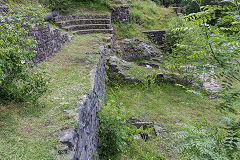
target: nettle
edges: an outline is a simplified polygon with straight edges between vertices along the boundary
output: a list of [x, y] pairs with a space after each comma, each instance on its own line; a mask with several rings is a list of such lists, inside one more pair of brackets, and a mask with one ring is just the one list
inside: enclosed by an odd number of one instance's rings
[[[201, 7], [201, 12], [191, 14], [187, 16], [179, 23], [174, 23], [165, 40], [165, 42], [172, 45], [167, 49], [170, 51], [165, 60], [166, 64], [175, 71], [181, 71], [182, 74], [191, 75], [205, 73], [211, 74], [212, 78], [217, 78], [222, 87], [220, 103], [219, 103], [218, 108], [233, 112], [231, 123], [226, 126], [228, 127], [222, 126], [226, 132], [221, 133], [222, 139], [221, 144], [224, 150], [206, 148], [201, 150], [201, 147], [213, 145], [219, 140], [215, 133], [211, 129], [211, 134], [205, 135], [201, 135], [203, 136], [202, 140], [209, 142], [203, 143], [199, 137], [195, 137], [189, 134], [190, 139], [186, 138], [183, 148], [185, 148], [188, 154], [187, 155], [195, 156], [200, 156], [200, 159], [214, 159], [214, 156], [218, 155], [223, 159], [238, 159], [239, 157], [232, 157], [238, 152], [240, 147], [239, 144], [240, 141], [239, 136], [240, 128], [239, 121], [239, 117], [235, 119], [235, 115], [239, 109], [240, 92], [239, 88], [240, 76], [240, 53], [239, 55], [240, 47], [240, 41], [239, 43], [240, 35], [240, 2], [237, 0], [224, 0], [221, 5], [215, 6], [209, 6]], [[201, 5], [201, 0], [195, 0], [200, 7]], [[183, 66], [191, 66], [189, 70], [184, 68]], [[175, 38], [173, 42], [171, 37]]]
[[40, 9], [38, 8], [23, 6], [15, 6], [13, 10], [9, 4], [9, 14], [5, 16], [0, 15], [0, 79], [0, 96], [2, 100], [13, 101], [19, 102], [26, 101], [30, 99], [36, 99], [45, 91], [46, 87], [46, 83], [44, 79], [41, 75], [36, 73], [32, 73], [29, 68], [30, 66], [29, 59], [36, 54], [34, 50], [36, 46], [36, 41], [32, 40], [28, 35], [29, 30], [34, 27], [43, 25], [42, 14]]

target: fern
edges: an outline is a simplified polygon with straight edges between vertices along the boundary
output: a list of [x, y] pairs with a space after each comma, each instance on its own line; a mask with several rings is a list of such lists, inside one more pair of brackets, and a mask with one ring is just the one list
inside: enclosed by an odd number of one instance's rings
[[238, 136], [233, 137], [230, 133], [234, 132], [236, 134], [233, 130], [234, 126], [229, 127], [229, 130], [233, 131], [231, 132], [226, 132], [226, 129], [222, 128], [203, 127], [199, 128], [191, 126], [192, 127], [186, 127], [185, 131], [181, 131], [174, 134], [177, 138], [184, 139], [177, 147], [177, 151], [183, 155], [181, 156], [187, 157], [192, 160], [232, 160], [237, 159], [237, 158], [234, 153], [239, 151], [239, 140]]

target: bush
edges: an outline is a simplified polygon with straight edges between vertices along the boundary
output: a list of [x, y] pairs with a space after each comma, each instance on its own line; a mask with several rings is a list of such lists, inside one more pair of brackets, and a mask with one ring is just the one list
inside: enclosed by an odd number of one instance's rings
[[120, 154], [123, 151], [125, 135], [124, 127], [124, 122], [127, 118], [121, 105], [117, 104], [116, 102], [112, 101], [112, 102], [107, 104], [107, 105], [101, 107], [97, 114], [97, 117], [99, 125], [97, 131], [99, 138], [98, 146], [100, 159], [116, 159]]
[[103, 4], [107, 6], [108, 6], [109, 2], [109, 0], [39, 0], [40, 2], [41, 3], [51, 10], [55, 10], [60, 12], [62, 13], [66, 13], [70, 12], [75, 8], [78, 6], [82, 6], [80, 5], [84, 4], [84, 6], [88, 6], [91, 3], [95, 3], [97, 8], [97, 5], [101, 6]]
[[10, 6], [10, 11], [11, 15], [6, 17], [0, 16], [0, 23], [1, 21], [0, 30], [0, 68], [0, 96], [2, 100], [21, 102], [30, 100], [36, 100], [46, 89], [46, 80], [39, 74], [34, 74], [28, 69], [30, 66], [29, 59], [35, 55], [35, 50], [36, 41], [32, 40], [31, 37], [27, 37], [29, 29], [35, 26], [43, 25], [41, 10], [32, 6], [27, 6], [29, 7], [19, 5], [14, 7], [14, 12]]
[[[179, 144], [177, 148], [179, 153], [181, 153], [184, 158], [194, 159], [205, 160], [214, 160], [218, 159], [227, 160], [235, 160], [239, 159], [239, 155], [236, 153], [239, 151], [240, 147], [239, 138], [236, 136], [231, 135], [225, 130], [226, 126], [209, 126], [208, 124], [204, 126], [200, 125], [199, 127], [185, 127], [185, 129], [186, 130], [175, 133], [178, 139], [179, 138], [184, 138], [184, 140]], [[234, 123], [229, 118], [225, 118], [229, 121], [228, 122], [227, 126]], [[230, 131], [232, 129], [228, 127], [227, 127]], [[238, 126], [239, 124], [236, 123]], [[235, 132], [230, 132], [233, 133]]]
[[[219, 105], [220, 109], [228, 110], [234, 113], [233, 118], [239, 109], [239, 98], [240, 94], [239, 87], [239, 65], [239, 52], [240, 48], [239, 43], [240, 34], [239, 13], [240, 2], [229, 0], [228, 2], [232, 1], [231, 5], [223, 6], [207, 6], [203, 8], [202, 12], [191, 14], [187, 16], [186, 20], [182, 20], [181, 27], [179, 27], [179, 23], [172, 22], [175, 29], [171, 29], [165, 39], [167, 44], [171, 44], [169, 48], [172, 52], [168, 54], [165, 61], [166, 65], [179, 70], [184, 68], [180, 66], [190, 66], [196, 70], [192, 73], [198, 76], [202, 72], [207, 73], [218, 80], [221, 85], [221, 99]], [[185, 140], [182, 146], [181, 152], [185, 153], [190, 159], [239, 159], [239, 152], [240, 134], [239, 119], [227, 123], [227, 126], [221, 126], [217, 128], [191, 128], [185, 135]], [[224, 14], [217, 18], [213, 11], [217, 9], [224, 10]], [[216, 23], [212, 24], [208, 24], [212, 19], [217, 19]], [[183, 74], [186, 74], [190, 70], [182, 70]], [[221, 137], [219, 138], [219, 130], [225, 133], [220, 133]], [[222, 24], [230, 24], [223, 27]], [[171, 39], [176, 34], [175, 38]]]
[[[155, 2], [159, 5], [161, 6], [170, 7], [170, 6], [177, 7], [181, 7], [182, 11], [182, 13], [186, 14], [195, 13], [200, 11], [200, 9], [195, 0], [152, 0]], [[218, 4], [218, 0], [202, 0], [202, 5], [209, 5]]]
[[138, 128], [134, 126], [127, 123], [127, 119], [128, 121], [130, 116], [125, 110], [121, 104], [119, 104], [113, 100], [112, 100], [105, 105], [101, 107], [97, 114], [98, 123], [99, 123], [97, 130], [98, 135], [99, 139], [98, 144], [98, 151], [100, 159], [108, 160], [109, 158], [114, 160], [120, 158], [122, 154], [130, 158], [135, 159], [154, 160], [158, 160], [165, 159], [163, 155], [156, 150], [152, 148], [150, 144], [140, 139], [136, 139], [135, 136], [139, 136], [139, 133], [144, 134], [142, 133], [148, 134], [152, 132], [152, 128], [144, 130], [143, 127]]
[[71, 10], [72, 3], [73, 5], [73, 0], [40, 0], [41, 3], [45, 5], [51, 10], [56, 10], [62, 12], [67, 12], [70, 8]]

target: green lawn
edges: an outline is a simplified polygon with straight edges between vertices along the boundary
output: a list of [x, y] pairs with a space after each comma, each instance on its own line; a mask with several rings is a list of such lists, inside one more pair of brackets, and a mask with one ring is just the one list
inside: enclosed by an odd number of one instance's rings
[[[162, 127], [159, 138], [153, 133], [155, 132], [150, 133], [150, 138], [147, 142], [139, 145], [149, 146], [150, 150], [155, 150], [159, 152], [165, 154], [166, 159], [179, 159], [175, 148], [179, 140], [174, 137], [173, 133], [183, 130], [183, 125], [194, 126], [201, 124], [207, 123], [211, 124], [216, 125], [220, 124], [220, 120], [225, 115], [216, 110], [214, 106], [218, 103], [218, 100], [211, 100], [204, 96], [196, 95], [192, 93], [188, 93], [183, 89], [179, 87], [169, 84], [163, 83], [163, 84], [146, 87], [138, 85], [128, 85], [116, 87], [108, 87], [107, 91], [106, 104], [112, 100], [113, 100], [122, 104], [131, 115], [141, 121], [155, 121], [158, 125]], [[142, 149], [144, 150], [134, 153], [136, 157], [131, 159], [143, 159], [142, 152], [148, 154], [148, 150]], [[124, 154], [122, 159], [130, 159], [127, 152]]]
[[[87, 52], [98, 52], [100, 49], [98, 45], [100, 40], [101, 40], [107, 35], [97, 34], [77, 36], [73, 40], [63, 47], [55, 56], [50, 58], [47, 62], [41, 63], [38, 67], [33, 69], [33, 72], [39, 72], [43, 73], [50, 78], [48, 92], [42, 96], [37, 104], [27, 104], [15, 105], [17, 104], [0, 105], [0, 160], [51, 160], [57, 158], [57, 151], [62, 148], [62, 147], [56, 134], [59, 130], [72, 127], [76, 127], [76, 120], [73, 118], [75, 113], [77, 113], [77, 102], [81, 101], [83, 95], [88, 93], [90, 85], [89, 78], [89, 74], [94, 65], [97, 61], [98, 54], [84, 54]], [[74, 113], [67, 113], [63, 110], [72, 110]]]

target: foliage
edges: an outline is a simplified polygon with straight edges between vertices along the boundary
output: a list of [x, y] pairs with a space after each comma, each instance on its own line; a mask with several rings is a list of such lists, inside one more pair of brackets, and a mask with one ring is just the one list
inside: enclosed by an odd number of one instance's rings
[[128, 23], [122, 23], [117, 21], [113, 21], [112, 24], [114, 28], [114, 38], [117, 39], [122, 39], [131, 37], [132, 38], [144, 39], [145, 35], [140, 31], [143, 30], [165, 29], [168, 27], [167, 23], [172, 17], [177, 16], [173, 13], [171, 9], [163, 8], [160, 7], [150, 0], [130, 0], [132, 1], [128, 1], [130, 13], [130, 22]]
[[97, 117], [99, 125], [97, 131], [99, 139], [98, 145], [99, 151], [99, 155], [101, 159], [116, 159], [122, 151], [124, 146], [125, 132], [123, 129], [124, 121], [127, 120], [127, 116], [126, 116], [122, 107], [122, 106], [113, 101], [112, 101], [101, 107], [97, 114]]
[[[58, 155], [58, 151], [62, 149], [63, 145], [60, 145], [58, 136], [49, 136], [50, 133], [55, 133], [61, 130], [64, 126], [68, 128], [75, 128], [77, 124], [75, 118], [73, 118], [78, 112], [76, 105], [82, 97], [78, 95], [84, 95], [88, 93], [90, 85], [89, 77], [89, 73], [98, 59], [98, 54], [85, 54], [86, 52], [97, 53], [101, 50], [97, 47], [95, 48], [91, 47], [106, 36], [103, 34], [89, 34], [85, 35], [76, 35], [72, 41], [62, 46], [61, 50], [47, 61], [39, 64], [31, 70], [31, 72], [38, 73], [44, 73], [43, 77], [49, 77], [52, 79], [48, 83], [48, 90], [43, 96], [38, 99], [38, 103], [19, 104], [0, 105], [0, 160], [51, 160], [56, 159], [56, 154], [61, 159], [68, 159], [66, 154]], [[63, 112], [65, 110], [71, 110], [71, 113]]]
[[[165, 40], [166, 44], [171, 45], [166, 50], [170, 52], [166, 58], [166, 64], [171, 67], [181, 69], [181, 66], [185, 65], [190, 65], [196, 68], [193, 72], [209, 72], [210, 70], [214, 70], [215, 75], [224, 78], [223, 84], [225, 89], [231, 89], [237, 81], [239, 83], [239, 52], [240, 48], [238, 38], [239, 40], [240, 33], [235, 31], [240, 28], [237, 22], [238, 21], [231, 21], [237, 18], [234, 18], [237, 13], [232, 10], [234, 17], [230, 20], [232, 25], [227, 28], [221, 27], [220, 28], [218, 24], [224, 21], [227, 23], [229, 19], [230, 14], [224, 14], [228, 17], [224, 17], [226, 16], [218, 18], [218, 23], [214, 26], [207, 24], [208, 20], [212, 20], [214, 16], [210, 16], [206, 13], [211, 12], [208, 5], [208, 10], [198, 13], [189, 15], [187, 19], [192, 21], [187, 21], [181, 20], [180, 22], [174, 23], [172, 28], [176, 28], [171, 30], [167, 33], [168, 35]], [[239, 92], [234, 92], [237, 94], [233, 97], [238, 97]], [[179, 27], [180, 24], [183, 27]]]
[[172, 10], [166, 8], [162, 8], [158, 7], [155, 3], [150, 0], [144, 0], [146, 1], [140, 0], [133, 0], [128, 2], [130, 7], [130, 9], [131, 21], [139, 25], [144, 29], [146, 30], [155, 29], [163, 29], [167, 28], [167, 23], [171, 18], [175, 16], [175, 13], [172, 12]]
[[[228, 3], [227, 5], [223, 4], [219, 6], [209, 6], [201, 7], [201, 0], [197, 1], [197, 4], [202, 8], [201, 12], [191, 14], [186, 17], [186, 20], [178, 20], [181, 22], [173, 22], [172, 27], [168, 33], [164, 43], [171, 45], [165, 50], [169, 51], [165, 60], [166, 64], [170, 67], [185, 74], [195, 75], [203, 73], [208, 73], [213, 78], [218, 79], [222, 86], [222, 99], [219, 104], [219, 108], [231, 111], [235, 113], [239, 110], [239, 103], [240, 91], [238, 85], [240, 81], [239, 76], [240, 71], [239, 56], [240, 45], [239, 44], [240, 35], [239, 30], [240, 30], [239, 19], [239, 1], [223, 1]], [[221, 159], [221, 157], [227, 159], [232, 159], [237, 157], [230, 157], [229, 149], [224, 148], [206, 149], [204, 151], [204, 146], [214, 146], [219, 141], [216, 138], [217, 132], [212, 132], [211, 134], [207, 134], [198, 134], [203, 139], [195, 138], [191, 138], [186, 144], [184, 150], [189, 153], [192, 159], [196, 156], [204, 159]], [[229, 147], [231, 152], [237, 152], [239, 149], [239, 126], [239, 118], [237, 121], [233, 121], [229, 124], [231, 129], [225, 127], [224, 131], [229, 133], [229, 135], [223, 134], [221, 145]], [[191, 66], [189, 70], [185, 70], [183, 66]], [[194, 146], [198, 141], [200, 146]], [[189, 133], [190, 137], [196, 133]]]
[[[200, 8], [195, 1], [189, 0], [152, 0], [155, 2], [159, 5], [161, 6], [170, 7], [170, 6], [177, 7], [181, 7], [182, 13], [186, 14], [195, 13], [200, 11]], [[218, 0], [201, 0], [203, 6], [204, 5], [209, 5], [218, 4]]]
[[[130, 157], [134, 159], [155, 160], [165, 159], [163, 155], [154, 149], [148, 144], [142, 140], [140, 134], [148, 134], [152, 132], [152, 128], [146, 129], [145, 130], [141, 127], [137, 129], [135, 126], [126, 123], [130, 116], [130, 112], [126, 112], [125, 107], [123, 108], [122, 104], [118, 104], [115, 100], [109, 100], [107, 104], [101, 107], [97, 114], [97, 117], [99, 125], [97, 129], [99, 140], [98, 145], [99, 151], [99, 155], [101, 159], [117, 159], [123, 155]], [[135, 139], [137, 135], [140, 139]]]
[[[210, 160], [220, 159], [227, 160], [231, 160], [238, 159], [239, 157], [237, 158], [237, 153], [239, 150], [240, 146], [239, 139], [237, 135], [238, 134], [239, 136], [239, 131], [238, 133], [234, 132], [226, 132], [226, 131], [223, 127], [219, 126], [212, 126], [208, 124], [204, 124], [206, 125], [201, 125], [197, 127], [186, 127], [185, 125], [185, 129], [186, 130], [175, 133], [175, 134], [178, 138], [185, 139], [178, 146], [178, 152], [183, 153], [182, 156], [184, 157], [188, 157], [189, 159]], [[232, 124], [228, 118], [227, 117], [228, 122], [227, 126]], [[235, 135], [237, 136], [232, 136]]]
[[100, 7], [103, 4], [107, 6], [109, 5], [109, 0], [39, 0], [40, 2], [41, 3], [46, 6], [51, 10], [56, 10], [61, 12], [62, 13], [67, 13], [72, 11], [77, 6], [83, 6], [81, 5], [87, 6], [91, 4], [96, 4], [95, 7], [99, 5]]
[[14, 11], [10, 8], [9, 12], [10, 16], [4, 16], [0, 15], [0, 19], [1, 23], [0, 28], [1, 35], [0, 36], [0, 84], [0, 98], [7, 100], [13, 100], [18, 102], [25, 101], [31, 99], [36, 100], [46, 89], [46, 81], [40, 75], [32, 74], [28, 68], [29, 66], [29, 59], [35, 55], [35, 50], [36, 41], [32, 40], [31, 37], [27, 37], [29, 30], [33, 27], [43, 24], [42, 15], [40, 10], [31, 6], [27, 6], [19, 5], [18, 7], [14, 6]]
[[118, 21], [112, 21], [112, 24], [114, 28], [114, 38], [117, 39], [123, 39], [129, 37], [127, 38], [131, 37], [135, 37], [138, 36], [138, 37], [142, 36], [140, 31], [138, 30], [137, 29], [137, 24], [131, 22], [129, 23], [122, 23]]
[[67, 12], [72, 4], [73, 4], [73, 1], [71, 0], [40, 0], [41, 3], [45, 5], [50, 9], [53, 10], [57, 10], [63, 12]]

